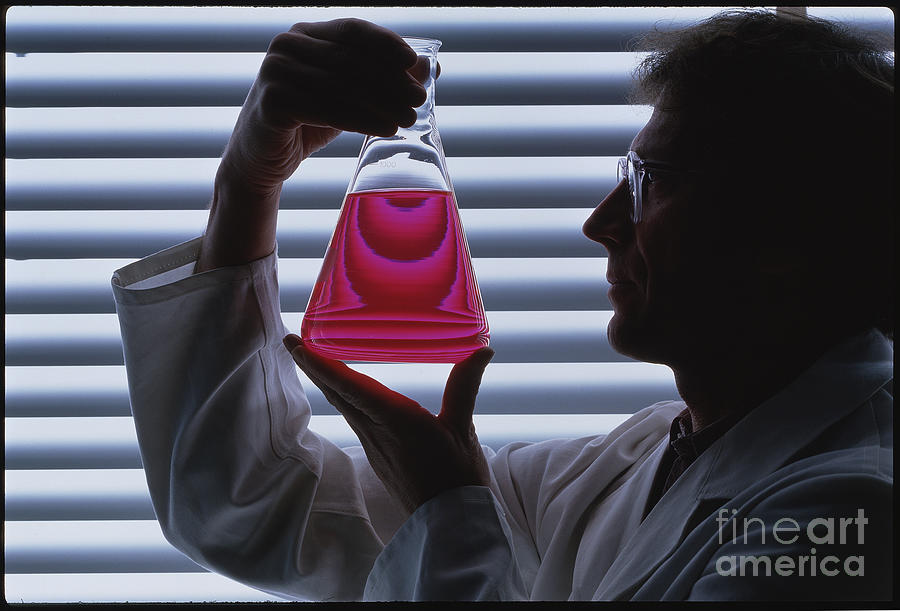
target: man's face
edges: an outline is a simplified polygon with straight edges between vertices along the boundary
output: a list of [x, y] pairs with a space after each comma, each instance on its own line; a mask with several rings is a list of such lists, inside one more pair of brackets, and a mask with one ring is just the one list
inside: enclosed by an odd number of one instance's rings
[[[603, 200], [584, 224], [584, 234], [605, 246], [609, 254], [607, 278], [611, 285], [609, 296], [615, 312], [607, 331], [614, 349], [633, 358], [672, 365], [698, 358], [715, 358], [731, 340], [737, 325], [743, 324], [747, 302], [746, 274], [750, 240], [739, 219], [727, 207], [734, 204], [726, 193], [715, 193], [702, 174], [660, 174], [649, 184], [645, 179], [642, 218], [636, 225], [630, 219], [631, 198], [624, 180]], [[633, 140], [631, 149], [646, 161], [652, 160], [703, 171], [697, 138], [692, 138], [676, 113], [656, 110], [647, 124]]]

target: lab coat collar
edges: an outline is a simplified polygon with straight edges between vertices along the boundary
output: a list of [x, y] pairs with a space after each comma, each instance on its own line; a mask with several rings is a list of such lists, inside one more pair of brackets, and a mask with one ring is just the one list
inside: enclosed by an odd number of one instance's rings
[[893, 377], [893, 349], [891, 343], [877, 330], [873, 329], [867, 333], [855, 336], [833, 348], [784, 389], [749, 413], [719, 440], [717, 451], [707, 469], [708, 477], [699, 490], [699, 499], [732, 498], [753, 483], [784, 465], [793, 454], [813, 441], [834, 423], [846, 417]]
[[[659, 565], [672, 553], [682, 539], [687, 521], [703, 500], [732, 498], [787, 462], [791, 456], [814, 440], [827, 428], [853, 411], [893, 377], [893, 345], [875, 329], [838, 344], [784, 389], [747, 414], [697, 458], [660, 500], [642, 523], [597, 588], [595, 599], [610, 600], [630, 597]], [[661, 452], [654, 452], [653, 465], [658, 465]]]

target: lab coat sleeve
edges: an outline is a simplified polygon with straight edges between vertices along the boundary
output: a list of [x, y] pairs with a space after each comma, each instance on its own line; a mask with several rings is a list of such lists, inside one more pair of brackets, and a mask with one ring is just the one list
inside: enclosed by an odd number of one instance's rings
[[523, 599], [526, 595], [516, 562], [511, 533], [502, 509], [487, 486], [465, 486], [446, 491], [421, 505], [397, 533], [378, 558], [366, 584], [365, 599], [372, 601], [410, 600], [415, 601], [491, 601]]
[[[470, 486], [447, 491], [422, 504], [391, 540], [377, 560], [366, 585], [366, 600], [464, 600], [468, 601], [529, 600], [536, 594], [552, 599], [568, 599], [573, 578], [571, 565], [566, 561], [547, 562], [548, 555], [559, 555], [559, 548], [579, 547], [572, 526], [582, 519], [583, 509], [596, 503], [630, 477], [641, 458], [646, 457], [665, 432], [680, 403], [642, 409], [607, 435], [507, 444], [498, 451], [483, 447], [491, 472], [491, 486]], [[612, 519], [618, 529], [624, 526]]]
[[198, 564], [256, 588], [290, 598], [321, 600], [352, 600], [361, 598], [365, 580], [376, 557], [406, 516], [392, 500], [368, 465], [361, 448], [343, 450], [309, 430], [310, 409], [293, 362], [281, 342], [286, 332], [280, 314], [275, 255], [244, 265], [191, 274], [202, 239], [197, 239], [146, 258], [116, 272], [112, 282], [123, 342], [133, 416], [153, 506], [165, 538]]

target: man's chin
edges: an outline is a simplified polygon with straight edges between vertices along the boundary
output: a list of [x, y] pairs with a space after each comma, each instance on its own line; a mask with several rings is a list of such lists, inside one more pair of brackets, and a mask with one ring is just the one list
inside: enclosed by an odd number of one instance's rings
[[607, 329], [607, 336], [611, 348], [620, 354], [634, 358], [631, 353], [634, 347], [635, 341], [635, 332], [632, 325], [629, 324], [620, 313], [615, 312], [609, 322]]
[[638, 321], [633, 317], [628, 317], [618, 312], [613, 315], [608, 324], [607, 331], [608, 340], [612, 349], [624, 356], [646, 362], [652, 362], [657, 363], [661, 362], [659, 351], [661, 334], [651, 332], [647, 326]]

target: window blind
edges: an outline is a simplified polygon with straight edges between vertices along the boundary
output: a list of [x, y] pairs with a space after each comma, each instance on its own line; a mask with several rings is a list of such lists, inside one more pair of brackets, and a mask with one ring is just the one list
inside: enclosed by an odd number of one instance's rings
[[[484, 377], [475, 419], [481, 441], [495, 447], [511, 441], [606, 433], [638, 408], [677, 396], [669, 369], [624, 359], [609, 347], [604, 330], [611, 314], [606, 294], [604, 249], [580, 234], [581, 223], [614, 184], [615, 162], [649, 115], [649, 108], [627, 106], [625, 96], [638, 55], [627, 51], [627, 42], [652, 27], [677, 28], [713, 14], [718, 8], [463, 8], [13, 7], [7, 13], [6, 83], [5, 592], [7, 602], [202, 601], [266, 601], [278, 599], [205, 571], [167, 544], [154, 520], [130, 414], [119, 333], [109, 282], [113, 269], [203, 232], [217, 161], [270, 39], [294, 23], [355, 15], [403, 33], [442, 39], [436, 114], [491, 328], [495, 357]], [[345, 134], [305, 163], [284, 188], [278, 232], [283, 317], [288, 328], [297, 330], [363, 138], [358, 134]], [[437, 407], [450, 365], [362, 364], [353, 366], [433, 408]], [[301, 374], [313, 408], [312, 428], [345, 446], [356, 441], [338, 414]], [[810, 9], [810, 15], [850, 20], [859, 27], [893, 37], [893, 17], [889, 9]]]

